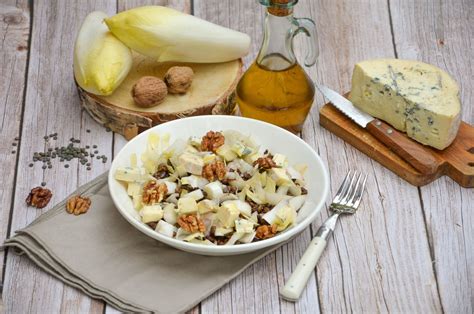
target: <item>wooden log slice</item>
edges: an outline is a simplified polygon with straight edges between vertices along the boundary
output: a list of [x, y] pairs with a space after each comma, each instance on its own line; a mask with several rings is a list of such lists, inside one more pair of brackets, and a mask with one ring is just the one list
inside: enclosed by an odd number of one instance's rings
[[[132, 69], [120, 86], [110, 96], [101, 96], [90, 93], [77, 86], [82, 105], [91, 116], [99, 123], [122, 135], [129, 140], [140, 132], [163, 122], [190, 116], [214, 114], [233, 114], [236, 106], [234, 91], [243, 71], [243, 64], [241, 60], [235, 60], [230, 62], [210, 64], [180, 63], [171, 62], [159, 63], [150, 58], [135, 53]], [[194, 72], [194, 78], [191, 86], [185, 95], [169, 94], [162, 103], [150, 108], [143, 108], [136, 106], [131, 95], [132, 88], [138, 79], [144, 76], [154, 76], [162, 78], [170, 67], [177, 65], [185, 65], [191, 67]]]

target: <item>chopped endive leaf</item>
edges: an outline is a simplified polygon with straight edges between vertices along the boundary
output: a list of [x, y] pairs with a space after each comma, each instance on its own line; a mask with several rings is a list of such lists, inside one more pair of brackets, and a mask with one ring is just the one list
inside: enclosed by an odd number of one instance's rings
[[297, 211], [302, 207], [306, 199], [306, 195], [302, 195], [294, 197], [289, 200], [289, 205]]
[[163, 211], [163, 219], [168, 223], [173, 225], [177, 223], [177, 216], [178, 218], [177, 212], [176, 205], [172, 203], [171, 203], [164, 206]]
[[225, 245], [233, 245], [244, 235], [243, 233], [235, 232], [226, 243]]
[[295, 209], [289, 206], [284, 206], [277, 211], [276, 216], [276, 217], [273, 223], [278, 226], [277, 227], [277, 231], [282, 231], [286, 229], [290, 226], [295, 223], [296, 219], [297, 213]]
[[160, 220], [157, 225], [155, 229], [155, 231], [168, 237], [172, 238], [177, 231], [178, 229], [173, 225], [163, 220]]
[[247, 233], [243, 235], [242, 236], [238, 241], [241, 243], [250, 243], [254, 240], [256, 233], [256, 231], [252, 231], [254, 232]]

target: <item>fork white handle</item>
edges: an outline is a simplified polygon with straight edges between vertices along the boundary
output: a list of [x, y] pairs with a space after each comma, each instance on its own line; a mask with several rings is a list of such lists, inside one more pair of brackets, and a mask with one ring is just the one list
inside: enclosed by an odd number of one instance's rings
[[312, 273], [327, 244], [327, 240], [321, 237], [317, 236], [313, 238], [313, 239], [303, 255], [296, 268], [279, 294], [285, 299], [291, 301], [296, 301], [299, 299], [302, 292], [305, 288], [308, 280]]
[[326, 246], [329, 238], [335, 228], [338, 218], [340, 214], [354, 214], [360, 203], [365, 186], [367, 175], [357, 174], [357, 171], [351, 176], [351, 171], [349, 171], [344, 180], [330, 206], [333, 213], [323, 224], [318, 230], [314, 238], [306, 250], [297, 266], [280, 293], [283, 298], [290, 301], [297, 301], [305, 287], [309, 278], [310, 277]]

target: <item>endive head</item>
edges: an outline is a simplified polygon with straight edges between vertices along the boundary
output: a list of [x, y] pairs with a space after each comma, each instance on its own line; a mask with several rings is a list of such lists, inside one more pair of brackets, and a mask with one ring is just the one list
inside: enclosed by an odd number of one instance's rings
[[146, 6], [125, 11], [106, 19], [105, 22], [113, 34], [133, 50], [156, 59], [158, 61], [203, 62], [224, 62], [240, 58], [248, 53], [251, 38], [245, 34], [211, 23], [190, 15], [163, 6]]
[[130, 70], [132, 65], [132, 57], [130, 49], [115, 37], [108, 29], [103, 21], [107, 16], [104, 12], [96, 11], [89, 14], [86, 18], [79, 32], [75, 43], [74, 56], [74, 70], [75, 78], [80, 87], [89, 92], [99, 95], [109, 95], [116, 89], [125, 78]]

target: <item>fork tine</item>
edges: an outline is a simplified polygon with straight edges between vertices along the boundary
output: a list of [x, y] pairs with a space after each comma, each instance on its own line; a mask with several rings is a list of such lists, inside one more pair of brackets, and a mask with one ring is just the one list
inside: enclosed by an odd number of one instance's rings
[[347, 201], [345, 205], [351, 207], [353, 207], [354, 204], [357, 199], [358, 192], [362, 184], [363, 178], [362, 172], [358, 177], [356, 182], [351, 192], [352, 192], [349, 199]]
[[349, 186], [350, 178], [352, 170], [349, 170], [337, 192], [333, 200], [333, 203], [339, 203], [342, 198], [346, 192], [345, 192]]
[[364, 192], [367, 179], [367, 174], [366, 176], [365, 174], [364, 179], [358, 190], [356, 194], [355, 200], [353, 206], [356, 210], [357, 209], [360, 203]]
[[342, 199], [340, 204], [343, 205], [349, 206], [349, 204], [351, 201], [357, 189], [357, 184], [358, 186], [362, 174], [357, 174], [359, 173], [355, 172], [353, 178], [352, 178], [350, 186], [344, 198]]

